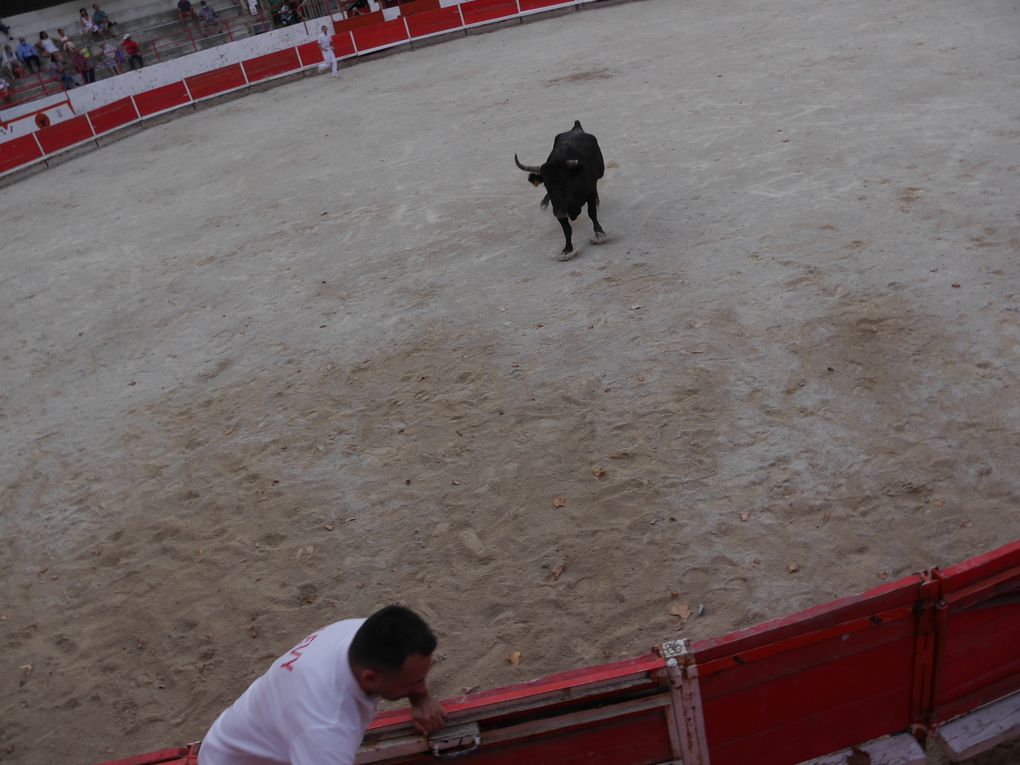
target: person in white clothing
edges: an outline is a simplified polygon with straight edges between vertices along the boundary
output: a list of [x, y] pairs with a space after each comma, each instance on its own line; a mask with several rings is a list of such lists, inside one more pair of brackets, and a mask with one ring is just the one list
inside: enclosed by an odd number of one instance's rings
[[366, 728], [376, 715], [378, 700], [410, 699], [414, 726], [425, 735], [440, 729], [446, 720], [441, 705], [430, 696], [425, 682], [437, 641], [426, 623], [410, 609], [394, 605], [382, 609], [368, 618], [340, 621], [314, 632], [281, 657], [217, 718], [198, 749], [198, 765], [353, 765]]
[[323, 25], [320, 33], [317, 39], [318, 45], [322, 53], [323, 60], [317, 69], [320, 73], [331, 67], [333, 78], [339, 77], [337, 60], [333, 50], [332, 39], [328, 32], [327, 26]]

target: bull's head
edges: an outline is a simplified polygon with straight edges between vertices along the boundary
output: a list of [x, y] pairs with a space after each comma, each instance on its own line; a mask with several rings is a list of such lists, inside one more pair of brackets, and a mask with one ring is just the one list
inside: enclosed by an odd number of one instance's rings
[[528, 166], [521, 164], [516, 153], [515, 156], [515, 164], [521, 170], [529, 173], [528, 179], [530, 183], [535, 186], [539, 186], [543, 183], [541, 166]]
[[[518, 168], [529, 173], [528, 180], [536, 187], [542, 184], [544, 181], [542, 174], [545, 165], [541, 166], [528, 166], [521, 164], [515, 153], [515, 163]], [[577, 159], [566, 160], [564, 164], [568, 170], [574, 171], [579, 167], [580, 163]]]

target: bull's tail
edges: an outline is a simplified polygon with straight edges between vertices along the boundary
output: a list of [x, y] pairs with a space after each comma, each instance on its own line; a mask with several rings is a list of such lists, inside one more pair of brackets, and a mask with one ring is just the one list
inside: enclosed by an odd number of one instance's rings
[[572, 129], [576, 131], [579, 131], [584, 132], [583, 128], [580, 123], [579, 120], [575, 120], [575, 122]]

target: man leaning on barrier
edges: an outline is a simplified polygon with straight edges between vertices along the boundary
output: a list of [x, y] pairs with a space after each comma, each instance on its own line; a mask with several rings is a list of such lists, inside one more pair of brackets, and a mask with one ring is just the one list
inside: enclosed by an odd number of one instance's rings
[[441, 729], [446, 719], [441, 705], [430, 697], [425, 680], [432, 666], [436, 640], [428, 625], [414, 612], [397, 604], [378, 610], [367, 619], [347, 619], [315, 631], [279, 659], [219, 716], [201, 743], [198, 754], [198, 765], [353, 765], [365, 731], [376, 714], [379, 700], [409, 699], [414, 727], [424, 735]]

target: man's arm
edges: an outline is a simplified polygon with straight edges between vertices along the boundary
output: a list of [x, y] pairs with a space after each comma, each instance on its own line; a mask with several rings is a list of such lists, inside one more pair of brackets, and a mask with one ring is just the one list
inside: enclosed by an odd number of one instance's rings
[[445, 714], [441, 705], [426, 692], [424, 695], [414, 695], [409, 697], [412, 720], [417, 730], [424, 735], [428, 735], [441, 729], [445, 723]]

